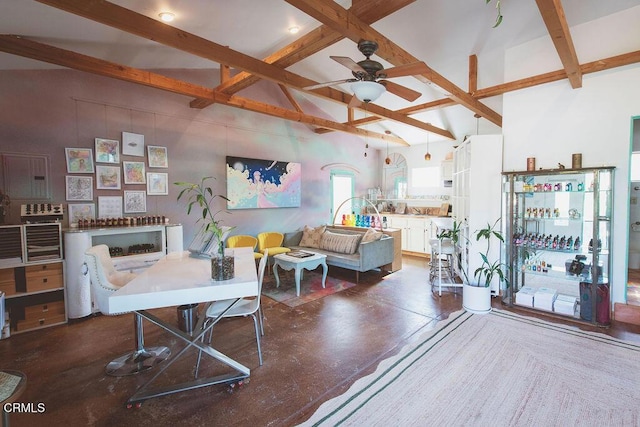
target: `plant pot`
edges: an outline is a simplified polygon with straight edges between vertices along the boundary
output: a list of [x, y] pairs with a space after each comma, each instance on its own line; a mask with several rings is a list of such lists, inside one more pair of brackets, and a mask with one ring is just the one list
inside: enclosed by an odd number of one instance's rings
[[211, 259], [211, 277], [213, 280], [220, 281], [228, 280], [234, 278], [234, 259], [233, 255], [214, 255]]
[[491, 311], [491, 287], [481, 287], [464, 284], [463, 287], [463, 308], [469, 312], [479, 314], [484, 314]]

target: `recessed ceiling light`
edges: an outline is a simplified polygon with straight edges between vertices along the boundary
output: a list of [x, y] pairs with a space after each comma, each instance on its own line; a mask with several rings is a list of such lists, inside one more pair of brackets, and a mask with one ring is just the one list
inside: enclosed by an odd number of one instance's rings
[[158, 15], [162, 21], [167, 22], [171, 22], [175, 19], [175, 15], [173, 13], [169, 12], [162, 12]]
[[300, 28], [297, 26], [293, 26], [288, 29], [288, 30], [290, 34], [295, 34], [299, 32]]

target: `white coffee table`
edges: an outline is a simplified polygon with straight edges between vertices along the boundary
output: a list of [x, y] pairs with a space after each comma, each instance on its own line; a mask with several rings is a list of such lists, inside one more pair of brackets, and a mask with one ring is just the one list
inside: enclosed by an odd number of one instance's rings
[[311, 270], [315, 269], [319, 266], [323, 266], [322, 287], [325, 288], [325, 285], [328, 268], [326, 262], [326, 255], [315, 253], [307, 257], [301, 258], [289, 255], [285, 253], [286, 254], [279, 254], [274, 256], [274, 265], [273, 269], [276, 280], [276, 286], [279, 287], [280, 283], [278, 272], [278, 267], [288, 271], [294, 269], [295, 269], [296, 294], [300, 297], [300, 283], [303, 269]]

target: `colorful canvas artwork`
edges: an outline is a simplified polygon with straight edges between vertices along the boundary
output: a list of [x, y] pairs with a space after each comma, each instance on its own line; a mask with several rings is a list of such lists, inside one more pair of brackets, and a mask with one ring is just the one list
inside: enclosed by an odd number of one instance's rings
[[227, 165], [227, 209], [234, 209], [300, 207], [301, 201], [301, 164], [297, 163], [271, 160], [254, 159], [228, 156], [226, 159]]

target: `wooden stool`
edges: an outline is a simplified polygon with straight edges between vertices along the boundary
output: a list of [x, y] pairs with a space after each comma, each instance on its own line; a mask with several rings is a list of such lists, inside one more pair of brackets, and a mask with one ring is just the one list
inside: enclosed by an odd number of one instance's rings
[[14, 403], [22, 394], [26, 388], [27, 378], [25, 374], [19, 371], [9, 370], [0, 370], [0, 405], [2, 405], [2, 427], [9, 427], [9, 413], [4, 411], [5, 404], [10, 403]]

